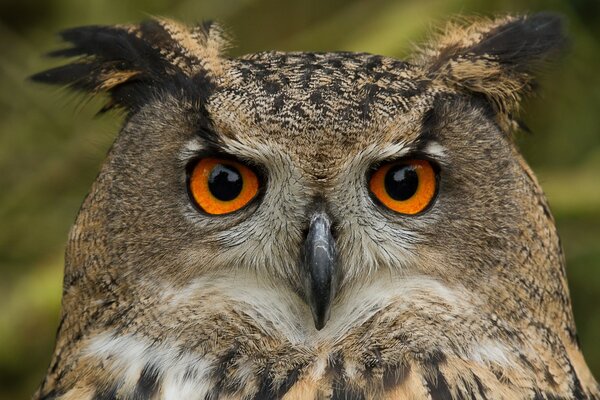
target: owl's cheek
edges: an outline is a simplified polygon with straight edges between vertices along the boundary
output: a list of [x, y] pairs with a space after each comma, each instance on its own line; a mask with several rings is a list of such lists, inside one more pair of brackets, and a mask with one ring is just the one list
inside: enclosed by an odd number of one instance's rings
[[[338, 249], [340, 283], [340, 287], [349, 287], [362, 282], [371, 281], [377, 273], [384, 272], [391, 276], [398, 274], [405, 274], [415, 271], [419, 271], [423, 262], [418, 244], [423, 242], [421, 236], [416, 232], [395, 227], [390, 224], [377, 224], [372, 228], [360, 223], [350, 224], [341, 227], [336, 244]], [[376, 221], [376, 215], [371, 219]]]

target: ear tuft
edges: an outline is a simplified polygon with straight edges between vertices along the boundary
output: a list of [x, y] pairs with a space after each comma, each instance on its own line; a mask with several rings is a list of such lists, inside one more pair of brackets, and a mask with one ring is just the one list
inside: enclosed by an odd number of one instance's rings
[[50, 53], [50, 57], [78, 57], [74, 62], [35, 74], [30, 79], [42, 83], [64, 85], [79, 90], [94, 93], [108, 93], [111, 98], [104, 110], [117, 106], [131, 111], [143, 104], [155, 89], [200, 78], [209, 80], [222, 73], [222, 51], [227, 47], [225, 37], [221, 28], [216, 23], [205, 23], [193, 28], [189, 28], [176, 22], [164, 19], [153, 19], [137, 25], [125, 26], [88, 26], [64, 30], [60, 35], [63, 40], [71, 44], [68, 48], [58, 50]]
[[508, 16], [495, 19], [478, 19], [460, 23], [451, 22], [443, 32], [430, 43], [418, 51], [414, 61], [424, 68], [425, 72], [432, 80], [456, 90], [483, 96], [490, 102], [496, 112], [500, 125], [507, 130], [514, 130], [519, 126], [514, 117], [517, 113], [522, 96], [531, 92], [534, 87], [534, 75], [539, 66], [562, 50], [566, 44], [563, 19], [559, 16], [548, 13], [541, 13], [529, 16]]
[[566, 40], [563, 27], [563, 19], [559, 16], [548, 13], [541, 13], [526, 17], [520, 17], [499, 26], [486, 34], [482, 40], [471, 49], [474, 55], [484, 56], [496, 58], [500, 62], [508, 66], [512, 66], [525, 72], [529, 71], [535, 64], [548, 58], [564, 47]]

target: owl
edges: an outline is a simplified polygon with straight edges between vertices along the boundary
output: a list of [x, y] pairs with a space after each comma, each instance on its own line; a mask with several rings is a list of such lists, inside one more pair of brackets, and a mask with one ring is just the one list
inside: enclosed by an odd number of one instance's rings
[[125, 114], [123, 125], [71, 229], [66, 252], [61, 318], [52, 362], [34, 399], [56, 400], [161, 399], [217, 400], [320, 399], [599, 399], [600, 391], [579, 350], [559, 237], [541, 187], [514, 144], [520, 101], [534, 89], [534, 72], [565, 46], [562, 18], [542, 12], [534, 15], [452, 20], [405, 61], [368, 53], [267, 51], [234, 58], [226, 55], [227, 35], [213, 22], [190, 27], [168, 19], [153, 19], [137, 25], [79, 27], [61, 33], [69, 46], [51, 55], [74, 58], [72, 62], [32, 76], [35, 81], [66, 86], [108, 99], [103, 111], [117, 108]]

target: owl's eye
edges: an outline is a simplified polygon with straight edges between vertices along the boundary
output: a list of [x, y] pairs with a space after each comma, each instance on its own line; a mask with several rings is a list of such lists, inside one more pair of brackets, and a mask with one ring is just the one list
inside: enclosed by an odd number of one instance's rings
[[432, 203], [437, 191], [437, 175], [433, 165], [429, 161], [417, 159], [410, 159], [383, 164], [377, 168], [371, 176], [369, 184], [370, 190], [376, 199], [389, 209], [399, 213], [413, 215], [422, 212]]
[[208, 157], [199, 160], [193, 169], [189, 178], [189, 192], [196, 203], [205, 213], [216, 215], [232, 213], [244, 207], [257, 195], [259, 186], [257, 175], [248, 167], [237, 161], [212, 157]]

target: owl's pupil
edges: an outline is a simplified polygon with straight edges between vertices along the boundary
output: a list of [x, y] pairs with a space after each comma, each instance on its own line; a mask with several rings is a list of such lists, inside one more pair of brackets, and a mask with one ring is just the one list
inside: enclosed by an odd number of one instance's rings
[[417, 173], [413, 167], [409, 165], [404, 165], [400, 164], [391, 168], [385, 175], [384, 185], [388, 195], [393, 199], [399, 201], [409, 200], [416, 192], [418, 188], [419, 181]]
[[240, 172], [234, 167], [229, 165], [219, 164], [211, 170], [208, 180], [208, 187], [212, 195], [217, 199], [223, 201], [229, 201], [238, 197], [242, 190], [243, 186], [243, 181]]

